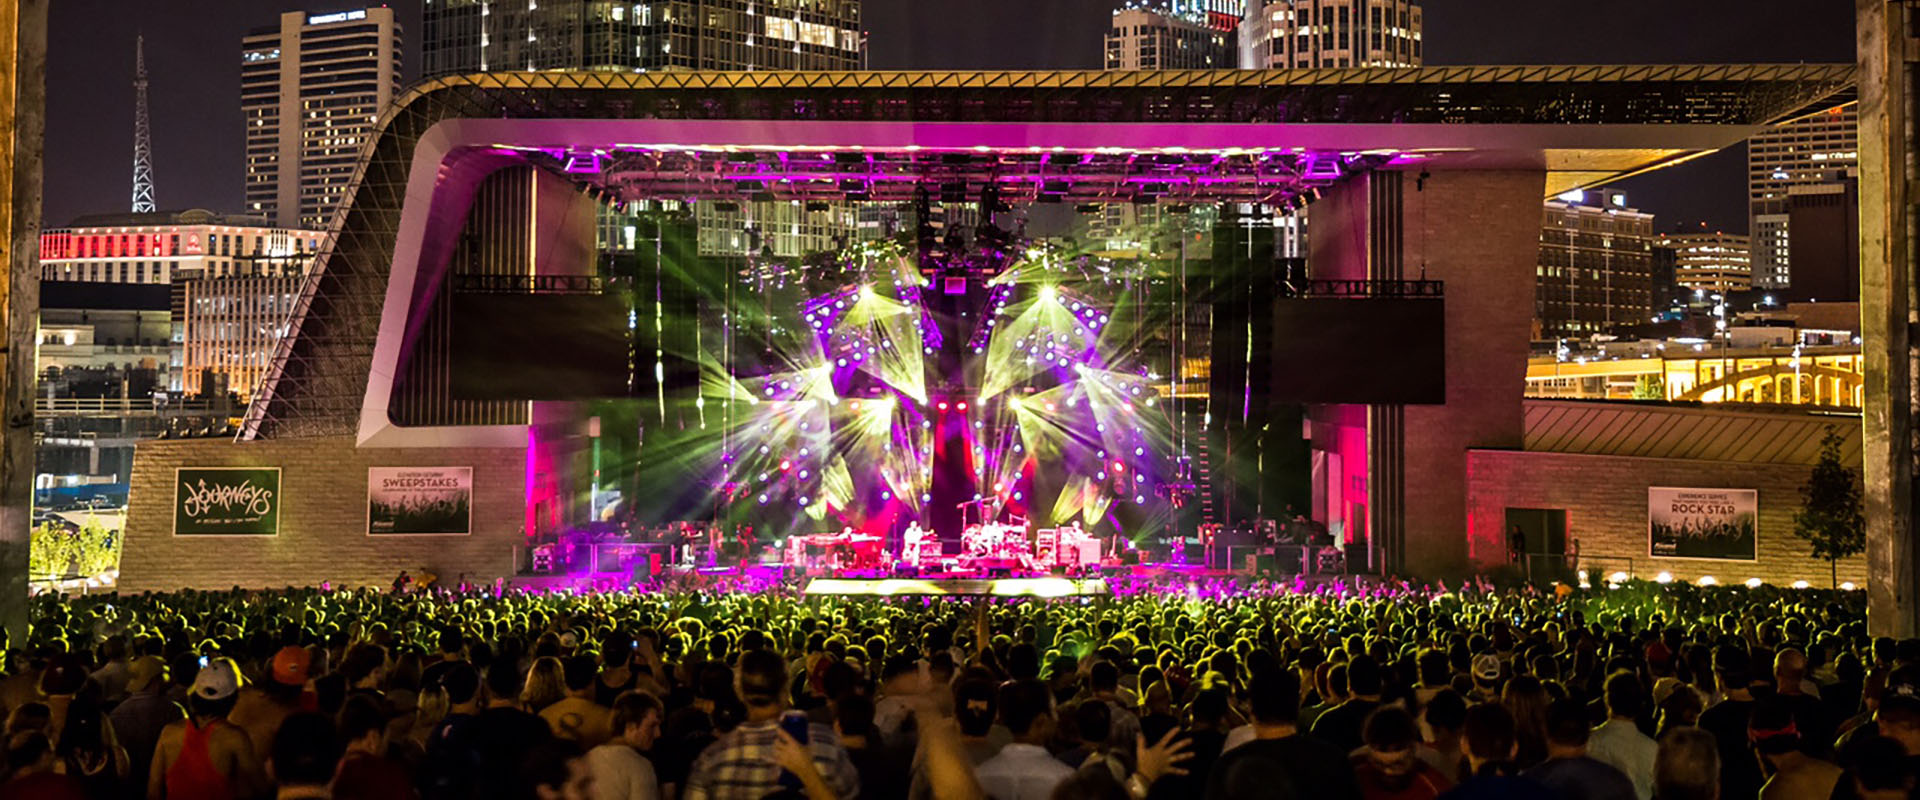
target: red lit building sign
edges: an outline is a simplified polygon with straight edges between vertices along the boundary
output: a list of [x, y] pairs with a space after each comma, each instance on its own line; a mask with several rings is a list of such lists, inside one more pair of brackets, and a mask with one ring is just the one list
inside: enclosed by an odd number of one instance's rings
[[[168, 234], [154, 233], [86, 233], [54, 232], [41, 235], [41, 259], [46, 260], [101, 258], [167, 257], [177, 255], [171, 251], [171, 239]], [[190, 234], [183, 239], [189, 243], [188, 252], [198, 253], [198, 235]]]

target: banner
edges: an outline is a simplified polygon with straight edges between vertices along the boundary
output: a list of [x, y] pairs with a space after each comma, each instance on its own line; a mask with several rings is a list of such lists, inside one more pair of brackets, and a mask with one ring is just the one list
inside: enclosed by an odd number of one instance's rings
[[472, 495], [472, 467], [372, 467], [368, 474], [368, 535], [465, 535], [470, 533], [470, 510]]
[[1648, 491], [1648, 512], [1651, 556], [1661, 557], [1757, 561], [1757, 491], [1745, 489], [1709, 489], [1650, 487]]
[[174, 523], [174, 535], [208, 535], [275, 536], [278, 532], [281, 469], [275, 467], [183, 467], [176, 469], [176, 493]]

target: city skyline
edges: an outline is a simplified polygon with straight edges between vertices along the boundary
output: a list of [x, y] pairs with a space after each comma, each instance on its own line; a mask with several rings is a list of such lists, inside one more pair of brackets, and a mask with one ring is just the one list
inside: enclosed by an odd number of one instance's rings
[[[238, 53], [242, 35], [287, 10], [330, 11], [354, 4], [211, 0], [188, 15], [113, 0], [70, 0], [52, 8], [44, 225], [63, 225], [78, 215], [121, 211], [130, 187], [133, 140], [133, 45], [136, 34], [146, 34], [153, 112], [154, 164], [158, 207], [173, 210], [199, 207], [227, 214], [244, 211]], [[1520, 0], [1429, 0], [1425, 3], [1427, 64], [1796, 62], [1852, 60], [1851, 7], [1813, 8], [1786, 1], [1707, 0], [1678, 6], [1641, 0], [1600, 7], [1546, 7]], [[1111, 0], [1058, 0], [1046, 4], [1001, 0], [948, 4], [867, 0], [862, 11], [873, 69], [1100, 69], [1104, 35], [1116, 3]], [[1683, 166], [1615, 184], [1663, 222], [1737, 231], [1746, 230], [1745, 147], [1735, 146]], [[420, 2], [405, 0], [392, 5], [406, 34], [405, 74], [419, 75]], [[1793, 29], [1794, 37], [1767, 37], [1767, 33]], [[1497, 38], [1485, 36], [1488, 29], [1509, 32]]]

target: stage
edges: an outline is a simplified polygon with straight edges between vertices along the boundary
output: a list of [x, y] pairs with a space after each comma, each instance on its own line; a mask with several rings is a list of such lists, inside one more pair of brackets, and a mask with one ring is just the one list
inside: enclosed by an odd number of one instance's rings
[[1204, 565], [1155, 562], [1098, 565], [1074, 570], [1030, 571], [1001, 569], [948, 571], [915, 569], [904, 565], [874, 569], [806, 569], [775, 562], [691, 567], [671, 564], [654, 571], [641, 562], [622, 569], [614, 561], [602, 561], [599, 570], [588, 569], [584, 561], [577, 568], [518, 574], [501, 588], [542, 591], [755, 593], [807, 598], [961, 598], [1100, 599], [1146, 593], [1183, 593], [1198, 599], [1226, 599], [1255, 591], [1336, 592], [1366, 591], [1383, 584], [1379, 576], [1334, 572], [1210, 568]]
[[905, 578], [869, 579], [815, 578], [810, 580], [803, 591], [806, 596], [972, 596], [1053, 598], [1081, 596], [1107, 596], [1111, 593], [1108, 583], [1104, 578], [1074, 579], [1055, 577], [972, 579], [927, 579]]

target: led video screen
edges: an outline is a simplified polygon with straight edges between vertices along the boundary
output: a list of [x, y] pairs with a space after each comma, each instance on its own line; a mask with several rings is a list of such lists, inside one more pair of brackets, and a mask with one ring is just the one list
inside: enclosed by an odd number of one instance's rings
[[508, 294], [456, 293], [452, 299], [451, 391], [455, 398], [470, 400], [582, 400], [629, 395], [631, 338], [627, 300], [619, 294]]
[[1433, 298], [1294, 298], [1277, 300], [1274, 309], [1272, 397], [1280, 402], [1384, 404], [1439, 404], [1445, 402], [1444, 299]]

